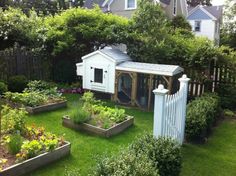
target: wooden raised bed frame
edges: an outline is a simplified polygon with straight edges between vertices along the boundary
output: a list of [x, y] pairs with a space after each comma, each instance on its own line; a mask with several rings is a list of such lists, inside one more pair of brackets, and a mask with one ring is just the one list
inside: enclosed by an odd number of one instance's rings
[[53, 151], [44, 153], [33, 158], [29, 159], [17, 164], [11, 166], [3, 170], [0, 173], [1, 176], [21, 176], [33, 171], [43, 166], [47, 165], [64, 157], [70, 154], [70, 151], [71, 145], [69, 142], [65, 142], [65, 143], [63, 146], [59, 147], [54, 150]]
[[79, 131], [83, 131], [100, 136], [109, 138], [109, 137], [113, 136], [122, 132], [129, 127], [133, 125], [134, 121], [134, 117], [132, 117], [108, 129], [105, 129], [98, 127], [92, 125], [87, 123], [78, 124], [73, 122], [68, 116], [64, 116], [62, 119], [62, 125], [69, 128]]
[[60, 102], [52, 103], [44, 105], [33, 107], [25, 106], [27, 107], [25, 107], [28, 112], [28, 113], [32, 114], [36, 114], [38, 113], [50, 111], [62, 108], [67, 107], [67, 101], [62, 101]]

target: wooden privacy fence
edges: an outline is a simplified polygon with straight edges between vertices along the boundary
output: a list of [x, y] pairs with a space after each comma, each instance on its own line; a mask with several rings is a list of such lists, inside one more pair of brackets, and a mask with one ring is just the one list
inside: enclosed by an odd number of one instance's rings
[[154, 131], [153, 133], [155, 137], [163, 136], [164, 137], [170, 137], [182, 144], [184, 140], [185, 121], [186, 117], [186, 109], [188, 90], [188, 83], [190, 79], [185, 75], [184, 75], [179, 79], [180, 83], [180, 88], [178, 92], [172, 95], [168, 95], [168, 90], [163, 88], [165, 87], [161, 84], [159, 85], [157, 89], [153, 91], [155, 95], [154, 112]]
[[12, 48], [14, 49], [9, 49], [2, 51], [0, 51], [0, 79], [7, 80], [8, 80], [10, 76], [17, 75], [24, 75], [29, 79], [47, 79], [48, 75], [48, 71], [47, 70], [49, 66], [42, 56], [34, 53], [34, 52], [25, 49], [17, 48]]
[[[192, 79], [189, 84], [189, 97], [193, 97], [200, 96], [206, 91], [215, 92], [219, 86], [223, 84], [232, 85], [236, 86], [236, 68], [233, 66], [221, 63], [220, 65], [217, 61], [213, 61], [207, 70], [203, 73], [202, 74], [198, 74], [198, 77], [194, 76], [194, 70], [186, 70]], [[205, 78], [204, 81], [198, 81], [200, 80], [204, 80], [201, 78]]]

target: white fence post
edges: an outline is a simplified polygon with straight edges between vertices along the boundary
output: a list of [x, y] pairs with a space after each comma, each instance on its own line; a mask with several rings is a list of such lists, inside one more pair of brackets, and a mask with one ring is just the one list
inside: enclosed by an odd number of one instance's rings
[[170, 137], [182, 144], [184, 140], [185, 123], [186, 117], [186, 109], [187, 103], [188, 87], [188, 83], [190, 79], [185, 75], [184, 75], [179, 79], [180, 83], [180, 87], [179, 91], [172, 95], [167, 95], [168, 90], [163, 88], [165, 87], [164, 86], [160, 84], [157, 89], [156, 89], [152, 92], [155, 94], [154, 115], [154, 125], [153, 134], [156, 138], [161, 136], [166, 137]]
[[158, 87], [158, 89], [156, 89], [152, 92], [155, 94], [154, 111], [154, 122], [153, 135], [156, 137], [162, 136], [163, 134], [163, 128], [164, 110], [165, 96], [168, 92], [168, 90], [163, 88], [165, 87], [164, 86], [160, 84]]
[[183, 102], [182, 100], [183, 105], [182, 118], [181, 131], [182, 129], [181, 134], [181, 139], [182, 143], [181, 144], [183, 143], [184, 139], [185, 126], [186, 114], [187, 99], [188, 93], [188, 83], [190, 80], [191, 79], [186, 77], [188, 76], [184, 74], [181, 78], [177, 79], [180, 81], [180, 89], [184, 90], [183, 91], [183, 100], [182, 98]]

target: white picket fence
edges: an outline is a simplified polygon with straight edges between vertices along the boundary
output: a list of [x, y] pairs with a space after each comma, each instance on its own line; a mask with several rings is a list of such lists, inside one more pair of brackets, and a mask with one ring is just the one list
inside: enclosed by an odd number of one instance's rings
[[184, 131], [185, 127], [186, 111], [187, 98], [188, 90], [188, 83], [190, 79], [185, 75], [184, 75], [179, 79], [180, 83], [180, 88], [178, 92], [172, 95], [168, 95], [168, 90], [163, 88], [165, 87], [164, 86], [160, 84], [157, 89], [153, 91], [155, 95], [154, 116], [154, 131], [153, 129], [154, 136], [158, 137], [161, 136], [166, 137], [170, 137], [182, 144], [184, 140]]

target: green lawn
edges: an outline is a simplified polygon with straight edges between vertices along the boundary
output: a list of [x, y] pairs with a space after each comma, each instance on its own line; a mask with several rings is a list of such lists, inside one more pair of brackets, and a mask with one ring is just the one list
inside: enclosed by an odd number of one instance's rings
[[[148, 131], [152, 131], [153, 113], [144, 112], [134, 109], [127, 109], [127, 114], [135, 116], [135, 125], [121, 134], [109, 139], [106, 139], [85, 134], [85, 133], [78, 132], [62, 127], [61, 122], [61, 117], [69, 112], [73, 108], [77, 107], [79, 96], [75, 95], [67, 96], [69, 103], [69, 108], [42, 114], [29, 117], [26, 121], [30, 124], [35, 124], [38, 126], [44, 126], [47, 130], [60, 135], [64, 134], [66, 139], [72, 143], [72, 148], [70, 156], [32, 173], [30, 176], [64, 176], [64, 167], [73, 168], [79, 168], [82, 176], [86, 176], [96, 164], [96, 157], [118, 152], [119, 149], [128, 145], [139, 135]], [[183, 147], [183, 154], [184, 160], [181, 176], [194, 176], [217, 175], [221, 176], [224, 175], [231, 176], [236, 175], [236, 121], [228, 120], [221, 123], [214, 131], [207, 144], [199, 145], [185, 144]]]
[[135, 125], [127, 130], [121, 134], [108, 139], [103, 138], [94, 136], [79, 132], [74, 131], [70, 129], [66, 128], [61, 125], [62, 121], [61, 119], [63, 115], [67, 114], [72, 108], [76, 108], [78, 106], [78, 102], [79, 96], [71, 95], [66, 97], [69, 101], [69, 108], [41, 114], [29, 117], [27, 120], [28, 124], [35, 124], [38, 126], [44, 126], [47, 130], [59, 135], [65, 135], [65, 139], [71, 142], [72, 146], [71, 155], [68, 157], [52, 164], [39, 170], [29, 175], [34, 176], [63, 176], [64, 170], [65, 167], [72, 168], [79, 168], [82, 176], [87, 175], [92, 167], [96, 165], [96, 157], [117, 152], [118, 152], [120, 148], [124, 147], [131, 143], [135, 138], [137, 136], [148, 131], [152, 131], [152, 122], [153, 114], [148, 112], [144, 112], [132, 109], [126, 109], [127, 114], [135, 116]]

